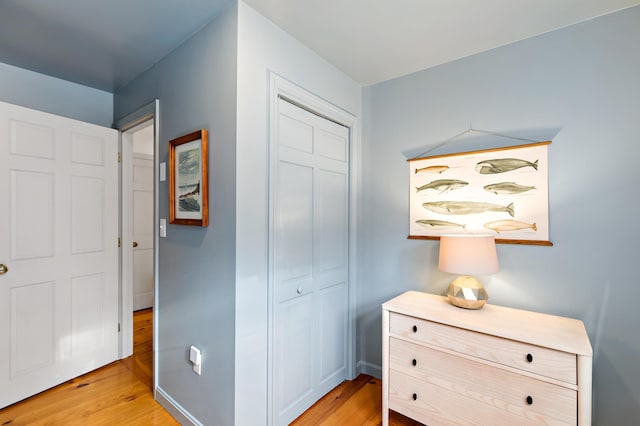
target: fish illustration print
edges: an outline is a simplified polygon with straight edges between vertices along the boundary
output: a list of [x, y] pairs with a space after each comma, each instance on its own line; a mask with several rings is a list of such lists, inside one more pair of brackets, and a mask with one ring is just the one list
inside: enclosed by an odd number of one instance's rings
[[476, 171], [481, 174], [494, 174], [507, 172], [526, 167], [531, 167], [536, 170], [538, 169], [538, 160], [532, 163], [524, 160], [512, 158], [504, 158], [500, 159], [495, 159], [478, 162], [475, 167]]
[[535, 189], [535, 186], [526, 186], [517, 184], [514, 182], [499, 182], [501, 183], [490, 184], [483, 187], [485, 191], [491, 192], [497, 194], [516, 194], [521, 193]]
[[462, 224], [445, 221], [435, 220], [417, 220], [416, 223], [426, 228], [433, 229], [440, 229], [461, 228], [466, 231], [466, 224]]
[[498, 233], [502, 231], [515, 231], [525, 229], [532, 229], [533, 231], [537, 231], [536, 223], [528, 223], [515, 220], [499, 220], [484, 224], [485, 228], [493, 230]]
[[431, 173], [438, 173], [440, 174], [449, 169], [449, 166], [443, 165], [433, 165], [435, 166], [430, 166], [418, 169], [417, 167], [415, 170], [415, 174], [422, 172]]
[[428, 189], [432, 189], [440, 191], [442, 193], [452, 190], [460, 188], [468, 185], [468, 182], [463, 181], [454, 179], [439, 179], [426, 184], [416, 188], [416, 193]]
[[512, 217], [514, 217], [514, 207], [513, 202], [506, 206], [491, 203], [468, 201], [438, 201], [436, 202], [426, 202], [422, 204], [425, 209], [441, 214], [454, 215], [460, 215], [481, 213], [488, 212], [507, 212]]

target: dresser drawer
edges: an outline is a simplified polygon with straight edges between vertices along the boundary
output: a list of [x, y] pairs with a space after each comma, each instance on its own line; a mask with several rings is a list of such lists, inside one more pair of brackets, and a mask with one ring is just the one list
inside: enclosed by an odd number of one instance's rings
[[461, 353], [558, 380], [575, 385], [577, 381], [576, 372], [577, 364], [576, 355], [502, 338], [445, 325], [396, 313], [390, 313], [390, 335], [397, 336], [416, 342], [444, 348]]
[[399, 412], [431, 426], [441, 424], [506, 425], [577, 424], [577, 392], [572, 390], [495, 367], [390, 337], [389, 358], [389, 408]]

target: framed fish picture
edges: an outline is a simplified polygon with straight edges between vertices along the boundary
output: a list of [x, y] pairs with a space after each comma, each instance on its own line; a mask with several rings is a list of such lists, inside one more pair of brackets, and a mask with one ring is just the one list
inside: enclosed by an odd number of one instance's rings
[[202, 129], [169, 141], [169, 223], [208, 227], [208, 132]]
[[440, 235], [459, 234], [494, 234], [497, 243], [552, 245], [549, 238], [548, 189], [548, 146], [551, 142], [547, 141], [524, 145], [419, 158], [409, 160], [410, 204], [409, 211], [409, 239], [439, 239]]

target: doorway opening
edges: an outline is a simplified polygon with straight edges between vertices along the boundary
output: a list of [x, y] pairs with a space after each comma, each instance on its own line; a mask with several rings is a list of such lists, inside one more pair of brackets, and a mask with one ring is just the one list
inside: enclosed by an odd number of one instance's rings
[[155, 351], [157, 312], [158, 218], [158, 206], [157, 183], [159, 179], [158, 168], [158, 100], [118, 121], [115, 126], [121, 131], [120, 196], [121, 218], [121, 278], [120, 309], [121, 319], [120, 358], [124, 359], [130, 357], [128, 361], [133, 372], [155, 392]]
[[152, 390], [153, 386], [153, 311], [155, 296], [153, 257], [154, 250], [153, 203], [154, 180], [153, 176], [154, 152], [154, 120], [152, 119], [140, 124], [124, 134], [122, 140], [122, 220], [123, 239], [127, 250], [122, 250], [123, 262], [123, 280], [131, 282], [127, 287], [131, 289], [131, 309], [133, 317], [133, 355], [127, 358], [125, 363], [136, 376]]

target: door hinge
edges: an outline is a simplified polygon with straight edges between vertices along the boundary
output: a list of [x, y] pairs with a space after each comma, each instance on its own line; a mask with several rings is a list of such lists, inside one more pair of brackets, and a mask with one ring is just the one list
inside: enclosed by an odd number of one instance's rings
[[118, 152], [118, 157], [117, 155], [118, 163], [122, 162], [121, 161], [121, 154], [122, 153]]
[[117, 241], [118, 247], [119, 249], [121, 246], [121, 239], [122, 238], [118, 237], [118, 243]]
[[118, 323], [118, 332], [121, 332], [121, 325], [122, 324]]

